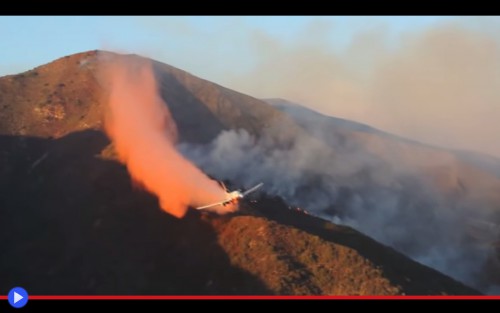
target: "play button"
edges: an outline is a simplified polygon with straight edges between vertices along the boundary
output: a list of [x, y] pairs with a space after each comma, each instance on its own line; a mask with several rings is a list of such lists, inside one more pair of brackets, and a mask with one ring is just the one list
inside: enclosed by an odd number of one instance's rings
[[8, 300], [10, 305], [15, 308], [20, 308], [26, 305], [28, 300], [28, 294], [25, 289], [24, 289], [20, 287], [15, 287], [10, 290], [8, 294]]
[[14, 301], [13, 301], [15, 305], [18, 301], [19, 301], [23, 299], [24, 297], [19, 294], [16, 292], [14, 292]]

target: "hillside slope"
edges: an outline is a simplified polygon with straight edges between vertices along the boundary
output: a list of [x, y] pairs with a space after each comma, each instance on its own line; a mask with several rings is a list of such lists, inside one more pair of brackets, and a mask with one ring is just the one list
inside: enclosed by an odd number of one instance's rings
[[451, 275], [455, 275], [486, 290], [492, 285], [500, 284], [500, 175], [500, 160], [478, 153], [451, 150], [428, 145], [389, 134], [362, 124], [321, 114], [305, 107], [282, 99], [267, 99], [269, 103], [291, 117], [311, 135], [335, 149], [336, 153], [345, 155], [347, 161], [343, 163], [344, 167], [360, 161], [353, 167], [361, 170], [357, 173], [360, 180], [341, 183], [336, 204], [322, 213], [325, 218], [332, 215], [343, 216], [347, 223], [415, 258], [432, 265]]
[[[193, 211], [184, 219], [178, 220], [161, 211], [154, 196], [133, 188], [125, 168], [113, 159], [108, 140], [101, 130], [104, 93], [96, 77], [96, 51], [66, 57], [22, 74], [0, 78], [0, 236], [2, 251], [0, 262], [0, 292], [6, 293], [13, 285], [21, 285], [33, 294], [474, 294], [478, 292], [434, 270], [420, 264], [348, 227], [341, 226], [292, 210], [279, 198], [264, 195], [253, 202], [243, 204], [242, 212], [222, 217]], [[203, 143], [212, 140], [224, 129], [243, 128], [257, 136], [265, 129], [272, 129], [276, 123], [287, 126], [292, 135], [308, 135], [287, 116], [260, 101], [199, 79], [167, 65], [156, 64], [163, 94], [181, 131], [181, 141]]]
[[[103, 100], [106, 96], [99, 70], [99, 63], [117, 58], [134, 60], [142, 57], [135, 55], [121, 55], [104, 51], [91, 51], [64, 57], [21, 74], [7, 76], [0, 78], [0, 117], [3, 121], [0, 125], [0, 134], [10, 134], [47, 137], [54, 136], [59, 137], [72, 131], [91, 128], [98, 129], [102, 126]], [[168, 105], [177, 125], [181, 141], [206, 143], [215, 138], [222, 129], [241, 128], [259, 136], [263, 129], [273, 128], [276, 123], [288, 128], [290, 136], [302, 131], [288, 116], [257, 99], [231, 90], [194, 76], [186, 72], [163, 63], [153, 61], [153, 66], [158, 80], [161, 93]]]
[[1, 136], [2, 156], [0, 164], [0, 185], [2, 256], [0, 260], [0, 292], [6, 292], [14, 285], [21, 285], [34, 294], [471, 294], [477, 292], [374, 241], [348, 227], [343, 227], [291, 210], [278, 199], [264, 197], [255, 203], [245, 204], [240, 214], [220, 217], [193, 211], [184, 219], [178, 220], [160, 210], [154, 197], [132, 187], [125, 168], [100, 154], [109, 142], [101, 132], [88, 130], [69, 134], [58, 139], [43, 139], [31, 137]]

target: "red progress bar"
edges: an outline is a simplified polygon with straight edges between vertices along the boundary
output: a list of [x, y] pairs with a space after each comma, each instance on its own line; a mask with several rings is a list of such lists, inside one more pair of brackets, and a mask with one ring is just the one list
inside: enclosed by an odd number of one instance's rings
[[[135, 295], [99, 295], [95, 296], [87, 295], [29, 295], [29, 300], [231, 300], [235, 299], [250, 300], [271, 300], [275, 299], [286, 300], [321, 300], [325, 299], [336, 300], [451, 300], [500, 300], [500, 296], [177, 296], [147, 295], [143, 296]], [[7, 300], [7, 295], [0, 295], [0, 300]]]

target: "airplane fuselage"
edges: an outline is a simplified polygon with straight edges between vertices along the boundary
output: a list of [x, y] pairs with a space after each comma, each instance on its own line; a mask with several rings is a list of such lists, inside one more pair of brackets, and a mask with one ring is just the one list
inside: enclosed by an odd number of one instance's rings
[[229, 193], [227, 195], [226, 202], [225, 200], [224, 205], [228, 204], [232, 202], [235, 202], [243, 197], [242, 193], [240, 191], [236, 190]]
[[231, 203], [236, 203], [241, 199], [248, 195], [248, 194], [253, 192], [259, 188], [264, 184], [260, 183], [255, 186], [249, 189], [244, 192], [237, 190], [227, 193], [225, 199], [219, 202], [214, 203], [202, 206], [195, 208], [198, 210], [207, 209], [211, 207], [219, 206], [220, 205], [225, 206]]

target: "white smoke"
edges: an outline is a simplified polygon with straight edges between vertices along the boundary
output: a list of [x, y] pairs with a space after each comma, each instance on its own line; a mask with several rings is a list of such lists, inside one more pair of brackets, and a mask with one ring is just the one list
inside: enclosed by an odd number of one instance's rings
[[[284, 145], [276, 145], [272, 134], [275, 130], [256, 138], [244, 130], [223, 131], [214, 141], [207, 145], [180, 144], [179, 150], [209, 174], [221, 179], [229, 180], [243, 187], [249, 187], [259, 182], [264, 182], [266, 194], [280, 196], [291, 205], [300, 207], [319, 217], [349, 225], [421, 262], [464, 282], [484, 290], [489, 287], [484, 285], [479, 275], [486, 260], [492, 253], [492, 247], [478, 245], [468, 240], [468, 221], [472, 218], [489, 218], [481, 211], [465, 201], [452, 201], [432, 186], [424, 175], [401, 160], [390, 163], [367, 150], [355, 142], [343, 139], [340, 132], [328, 134], [332, 145], [327, 145], [313, 137], [301, 135]], [[493, 242], [498, 234], [494, 231], [487, 239]]]

